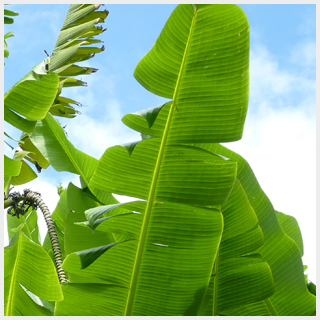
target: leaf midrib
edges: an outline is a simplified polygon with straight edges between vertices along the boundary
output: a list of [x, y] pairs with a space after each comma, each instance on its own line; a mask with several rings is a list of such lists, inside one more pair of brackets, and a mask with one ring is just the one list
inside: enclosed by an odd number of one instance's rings
[[10, 288], [8, 296], [8, 303], [5, 316], [11, 316], [12, 314], [12, 306], [14, 291], [15, 284], [16, 282], [18, 265], [19, 259], [20, 246], [21, 230], [20, 233], [18, 236], [19, 238], [15, 241], [18, 241], [17, 246], [17, 256], [15, 260], [15, 261], [11, 278]]
[[173, 98], [164, 130], [162, 138], [151, 184], [142, 226], [141, 233], [137, 248], [136, 256], [133, 268], [130, 287], [126, 306], [125, 311], [125, 316], [131, 316], [133, 307], [140, 268], [149, 222], [150, 217], [153, 206], [155, 194], [156, 189], [160, 170], [168, 135], [173, 114], [174, 111], [178, 93], [183, 71], [184, 69], [186, 58], [190, 44], [190, 40], [192, 36], [197, 15], [197, 11], [194, 6], [194, 13], [185, 49], [178, 76], [173, 96]]

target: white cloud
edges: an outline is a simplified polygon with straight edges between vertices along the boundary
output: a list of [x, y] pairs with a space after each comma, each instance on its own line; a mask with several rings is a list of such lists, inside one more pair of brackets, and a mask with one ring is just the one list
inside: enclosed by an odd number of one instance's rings
[[[292, 100], [296, 103], [294, 99], [298, 94], [303, 97], [308, 97], [310, 94], [315, 92], [315, 81], [306, 78], [305, 74], [301, 74], [293, 73], [287, 70], [280, 68], [279, 63], [273, 55], [268, 50], [264, 45], [255, 45], [250, 52], [250, 106], [256, 110], [259, 106], [259, 104], [268, 100], [273, 101], [273, 108], [277, 108], [282, 107], [286, 102], [286, 107], [290, 107], [288, 100], [291, 104]], [[295, 57], [293, 52], [291, 59], [302, 59], [301, 55], [304, 54], [300, 52], [300, 55]], [[312, 59], [311, 55], [308, 59]]]
[[314, 3], [312, 7], [310, 5], [303, 13], [303, 22], [298, 25], [297, 29], [297, 33], [298, 35], [307, 36], [313, 35], [316, 29], [316, 6]]
[[314, 72], [315, 72], [316, 60], [316, 44], [315, 40], [307, 39], [294, 48], [291, 55], [290, 60], [292, 63], [301, 65], [305, 67], [309, 68]]
[[127, 142], [140, 140], [140, 134], [126, 127], [121, 121], [122, 116], [119, 101], [116, 99], [109, 99], [108, 101], [100, 103], [99, 105], [101, 116], [100, 118], [94, 118], [87, 115], [83, 114], [76, 119], [70, 122], [66, 128], [70, 141], [82, 151], [99, 159], [101, 156], [108, 147], [118, 144], [122, 144]]
[[[262, 188], [274, 206], [275, 210], [294, 216], [297, 220], [301, 230], [304, 243], [304, 264], [308, 265], [309, 279], [314, 282], [316, 278], [316, 251], [315, 246], [316, 240], [315, 229], [316, 209], [315, 205], [316, 199], [315, 189], [316, 185], [316, 157], [315, 80], [308, 78], [308, 72], [297, 74], [291, 70], [283, 70], [275, 58], [268, 51], [265, 47], [259, 46], [253, 48], [251, 53], [250, 98], [248, 113], [242, 140], [224, 145], [243, 156], [250, 164]], [[313, 63], [312, 58], [309, 63]], [[291, 99], [294, 94], [295, 99]]]
[[[61, 124], [67, 123], [66, 131], [69, 139], [74, 145], [82, 151], [94, 157], [99, 158], [108, 147], [118, 144], [122, 144], [127, 142], [140, 140], [140, 134], [125, 126], [120, 120], [124, 114], [122, 111], [121, 99], [115, 95], [115, 88], [118, 84], [120, 80], [117, 76], [103, 76], [107, 73], [102, 67], [95, 65], [100, 70], [95, 74], [82, 79], [87, 82], [88, 87], [81, 87], [67, 88], [62, 94], [77, 101], [81, 101], [84, 107], [76, 108], [82, 113], [74, 119], [59, 118]], [[91, 67], [90, 62], [86, 61], [84, 65]]]

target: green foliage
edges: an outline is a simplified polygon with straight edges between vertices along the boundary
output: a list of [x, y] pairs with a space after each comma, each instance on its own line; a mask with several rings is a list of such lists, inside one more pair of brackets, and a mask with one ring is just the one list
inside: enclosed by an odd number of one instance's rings
[[[8, 315], [28, 315], [53, 314], [59, 316], [146, 316], [212, 315], [247, 316], [257, 315], [306, 316], [315, 314], [315, 285], [306, 281], [302, 263], [303, 247], [301, 234], [295, 218], [276, 211], [260, 187], [249, 165], [241, 156], [222, 146], [220, 142], [241, 140], [248, 102], [249, 76], [249, 25], [244, 12], [237, 5], [177, 5], [153, 47], [139, 62], [134, 72], [135, 77], [147, 90], [170, 99], [167, 103], [124, 116], [122, 120], [129, 127], [141, 133], [144, 140], [108, 148], [98, 161], [76, 149], [67, 138], [58, 122], [53, 116], [63, 110], [67, 115], [73, 102], [59, 96], [63, 86], [83, 85], [71, 77], [78, 72], [86, 73], [94, 71], [74, 65], [75, 61], [84, 61], [103, 48], [85, 48], [80, 46], [96, 43], [91, 37], [103, 31], [94, 25], [108, 13], [97, 13], [95, 5], [71, 5], [52, 54], [43, 75], [57, 79], [58, 85], [52, 80], [51, 89], [57, 90], [57, 94], [45, 110], [29, 109], [19, 111], [34, 127], [24, 138], [29, 151], [44, 165], [50, 163], [58, 171], [68, 171], [81, 176], [82, 189], [70, 183], [67, 189], [59, 189], [60, 199], [52, 216], [55, 223], [64, 261], [62, 267], [67, 272], [68, 283], [57, 286], [52, 266], [50, 242], [47, 236], [42, 247], [34, 243], [37, 229], [32, 213], [24, 218], [22, 226], [10, 220], [10, 244], [6, 249], [6, 311]], [[17, 250], [26, 260], [33, 253], [46, 261], [45, 275], [51, 279], [54, 290], [48, 293], [41, 277], [32, 283], [19, 278], [31, 271], [17, 257]], [[5, 174], [7, 185], [21, 173], [22, 163], [5, 157]], [[136, 197], [137, 201], [119, 203], [111, 193]], [[20, 293], [26, 304], [22, 306], [15, 299]], [[38, 269], [41, 263], [36, 260], [31, 263]], [[19, 89], [18, 85], [10, 93], [14, 94]], [[24, 150], [20, 157], [30, 153]], [[54, 307], [47, 301], [55, 301]]]
[[[97, 11], [101, 5], [71, 5], [68, 11], [51, 56], [37, 64], [32, 70], [5, 93], [4, 102], [4, 118], [7, 123], [22, 131], [18, 147], [33, 154], [25, 158], [35, 165], [38, 171], [49, 166], [51, 162], [42, 153], [31, 141], [28, 136], [38, 127], [39, 121], [50, 115], [72, 118], [79, 112], [72, 105], [80, 105], [77, 101], [61, 96], [62, 89], [75, 86], [85, 86], [86, 83], [75, 78], [77, 75], [94, 73], [97, 69], [76, 66], [76, 63], [85, 61], [91, 58], [97, 53], [103, 51], [103, 47], [98, 49], [91, 44], [101, 43], [101, 40], [93, 38], [106, 30], [96, 24], [102, 23], [108, 15], [108, 11]], [[19, 160], [23, 162], [19, 177], [6, 181], [5, 190], [9, 190], [10, 185], [24, 184], [38, 177], [23, 159]], [[51, 120], [56, 122], [54, 132], [64, 133], [62, 128], [56, 119], [51, 116]], [[10, 11], [5, 10], [5, 15], [17, 15]], [[41, 133], [43, 139], [47, 133]]]
[[40, 315], [50, 315], [49, 311], [31, 298], [29, 293], [47, 301], [56, 301], [64, 299], [62, 293], [57, 274], [53, 263], [43, 248], [29, 239], [23, 232], [18, 232], [11, 240], [9, 246], [5, 248], [4, 257], [5, 262], [4, 267], [4, 286], [5, 316], [30, 315], [31, 316]]
[[[14, 19], [10, 17], [14, 16], [18, 16], [19, 14], [10, 10], [4, 9], [4, 24], [12, 24], [14, 23]], [[9, 52], [7, 49], [8, 46], [6, 40], [9, 38], [14, 36], [12, 32], [7, 32], [4, 36], [4, 58], [8, 58], [9, 56]]]

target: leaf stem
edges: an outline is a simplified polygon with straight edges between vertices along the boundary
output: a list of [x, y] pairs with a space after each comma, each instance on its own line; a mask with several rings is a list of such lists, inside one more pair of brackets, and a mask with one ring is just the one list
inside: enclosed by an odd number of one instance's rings
[[48, 208], [42, 199], [39, 193], [30, 191], [25, 194], [20, 196], [14, 199], [10, 198], [4, 200], [4, 207], [5, 209], [9, 207], [13, 204], [13, 201], [18, 202], [25, 200], [29, 201], [33, 203], [36, 203], [42, 212], [46, 222], [49, 236], [54, 256], [54, 259], [57, 270], [57, 272], [60, 283], [66, 283], [67, 281], [65, 271], [61, 267], [63, 261], [59, 241], [54, 223], [51, 216], [50, 212]]
[[46, 222], [53, 252], [58, 275], [60, 283], [66, 283], [67, 281], [66, 275], [64, 270], [61, 267], [61, 266], [63, 262], [61, 251], [59, 241], [54, 223], [51, 216], [50, 212], [48, 208], [38, 193], [37, 193], [30, 191], [25, 196], [26, 200], [32, 201], [36, 203], [39, 207], [42, 212]]

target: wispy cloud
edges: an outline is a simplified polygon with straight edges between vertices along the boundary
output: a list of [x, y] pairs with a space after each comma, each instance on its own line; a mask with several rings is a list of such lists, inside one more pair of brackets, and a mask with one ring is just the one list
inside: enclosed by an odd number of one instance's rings
[[311, 72], [312, 76], [315, 76], [316, 58], [316, 42], [312, 39], [305, 39], [303, 42], [296, 46], [292, 52], [290, 59], [291, 63], [301, 65], [305, 67], [304, 72]]
[[[271, 104], [273, 108], [288, 108], [297, 107], [303, 100], [310, 99], [310, 95], [314, 99], [315, 104], [315, 80], [309, 77], [309, 74], [305, 72], [301, 73], [301, 67], [299, 68], [300, 72], [294, 71], [294, 66], [292, 66], [292, 70], [281, 68], [276, 58], [268, 50], [264, 45], [256, 45], [250, 52], [251, 57], [250, 60], [250, 111], [257, 111], [261, 106], [267, 102]], [[297, 52], [299, 51], [294, 50], [288, 59], [302, 59], [303, 51]], [[309, 64], [313, 63], [315, 56], [311, 54], [309, 57]]]
[[73, 142], [75, 146], [80, 148], [83, 151], [95, 157], [99, 158], [108, 147], [118, 144], [122, 144], [127, 142], [140, 140], [140, 135], [125, 126], [121, 121], [122, 113], [121, 114], [120, 102], [116, 99], [112, 99], [100, 103], [99, 108], [102, 109], [100, 118], [94, 118], [84, 114], [80, 116], [76, 119], [70, 122], [66, 128], [69, 139]]
[[[66, 89], [63, 94], [82, 103], [84, 106], [77, 109], [82, 113], [74, 119], [59, 119], [62, 124], [67, 123], [66, 130], [70, 141], [80, 150], [93, 156], [99, 158], [108, 147], [118, 144], [122, 144], [131, 141], [140, 140], [140, 134], [126, 127], [120, 120], [124, 114], [122, 102], [122, 99], [116, 95], [115, 90], [119, 80], [116, 76], [104, 76], [108, 73], [101, 69], [100, 72], [82, 79], [88, 83], [88, 87], [78, 87], [70, 89]], [[87, 62], [86, 66], [91, 66]]]

